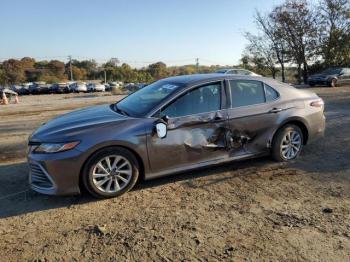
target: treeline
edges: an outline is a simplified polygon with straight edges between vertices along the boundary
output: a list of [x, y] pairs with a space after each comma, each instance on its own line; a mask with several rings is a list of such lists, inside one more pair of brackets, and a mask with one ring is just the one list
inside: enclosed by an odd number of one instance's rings
[[174, 66], [167, 67], [163, 62], [159, 62], [152, 64], [140, 69], [133, 68], [126, 63], [120, 64], [119, 60], [115, 58], [111, 59], [106, 63], [99, 66], [94, 60], [86, 60], [80, 61], [76, 60], [72, 60], [71, 64], [56, 60], [46, 61], [38, 61], [29, 57], [25, 57], [19, 60], [15, 59], [11, 59], [4, 61], [0, 64], [0, 84], [5, 85], [18, 84], [26, 82], [34, 82], [43, 81], [48, 83], [52, 83], [66, 81], [71, 79], [71, 74], [74, 81], [85, 80], [104, 80], [105, 76], [107, 81], [122, 81], [127, 83], [134, 82], [139, 82], [148, 83], [165, 77], [179, 75], [199, 73], [207, 73], [216, 71], [220, 66], [202, 66], [196, 67], [196, 65]]
[[259, 34], [252, 34], [246, 31], [245, 36], [249, 43], [246, 47], [241, 60], [243, 65], [247, 68], [254, 68], [256, 72], [265, 75], [270, 75], [275, 78], [278, 74], [284, 82], [286, 78], [286, 67], [290, 72], [290, 67], [296, 67], [296, 78], [298, 82], [307, 82], [308, 75], [325, 68], [339, 66], [350, 67], [350, 0], [324, 0], [318, 1], [314, 7], [311, 1], [301, 0], [288, 0], [274, 8], [268, 13], [264, 14], [257, 12], [254, 18]]

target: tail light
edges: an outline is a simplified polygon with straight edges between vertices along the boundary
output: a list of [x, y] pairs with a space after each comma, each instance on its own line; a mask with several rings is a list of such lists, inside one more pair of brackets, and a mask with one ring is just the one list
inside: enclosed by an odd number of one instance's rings
[[324, 105], [324, 101], [321, 99], [320, 99], [310, 102], [310, 106], [315, 107], [323, 107]]

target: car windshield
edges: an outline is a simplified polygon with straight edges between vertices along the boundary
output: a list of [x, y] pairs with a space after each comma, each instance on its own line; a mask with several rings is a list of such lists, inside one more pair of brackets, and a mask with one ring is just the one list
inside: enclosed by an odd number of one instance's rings
[[325, 70], [321, 73], [330, 75], [333, 74], [339, 74], [341, 72], [341, 68], [329, 68]]
[[172, 83], [164, 80], [160, 80], [149, 85], [131, 94], [122, 100], [115, 104], [115, 108], [121, 112], [123, 112], [128, 115], [135, 117], [142, 117], [146, 115], [149, 111], [161, 102], [161, 101], [169, 96], [177, 90], [182, 84], [176, 83]]

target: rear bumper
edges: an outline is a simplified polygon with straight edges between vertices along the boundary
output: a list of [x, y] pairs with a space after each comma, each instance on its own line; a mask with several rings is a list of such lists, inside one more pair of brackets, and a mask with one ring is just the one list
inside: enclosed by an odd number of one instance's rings
[[310, 119], [309, 123], [311, 123], [309, 127], [308, 143], [311, 143], [316, 141], [324, 137], [326, 124], [326, 119], [323, 113], [318, 113], [310, 116], [309, 121]]
[[79, 182], [79, 177], [81, 168], [84, 162], [82, 158], [82, 153], [79, 151], [74, 149], [69, 151], [60, 153], [50, 154], [35, 154], [31, 153], [27, 155], [30, 172], [29, 173], [29, 183], [31, 188], [35, 191], [43, 194], [54, 195], [72, 195], [80, 193]]

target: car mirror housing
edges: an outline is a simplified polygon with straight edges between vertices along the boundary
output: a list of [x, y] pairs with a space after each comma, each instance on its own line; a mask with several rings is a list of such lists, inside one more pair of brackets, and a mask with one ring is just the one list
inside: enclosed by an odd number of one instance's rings
[[158, 137], [162, 139], [163, 138], [165, 138], [167, 134], [167, 126], [164, 122], [161, 122], [157, 123], [155, 127], [156, 127], [156, 132]]

